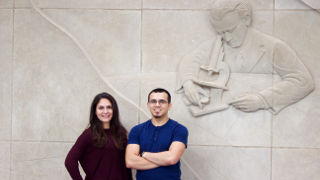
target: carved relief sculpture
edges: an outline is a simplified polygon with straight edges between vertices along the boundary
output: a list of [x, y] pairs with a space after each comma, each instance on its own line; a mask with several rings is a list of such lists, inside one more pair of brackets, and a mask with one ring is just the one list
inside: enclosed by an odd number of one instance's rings
[[[263, 109], [268, 110], [276, 114], [289, 105], [294, 103], [300, 100], [310, 93], [314, 88], [314, 83], [311, 75], [308, 70], [295, 53], [286, 43], [276, 38], [258, 31], [250, 27], [252, 18], [250, 4], [243, 0], [217, 0], [210, 12], [210, 19], [217, 35], [215, 39], [204, 42], [197, 48], [182, 58], [178, 68], [177, 79], [177, 93], [184, 93], [185, 102], [194, 116], [198, 116], [223, 110], [231, 106], [245, 112], [251, 112]], [[251, 92], [235, 97], [229, 102], [223, 102], [222, 99], [223, 92], [228, 89], [227, 84], [229, 73], [249, 73], [278, 74], [281, 80], [259, 92]]]

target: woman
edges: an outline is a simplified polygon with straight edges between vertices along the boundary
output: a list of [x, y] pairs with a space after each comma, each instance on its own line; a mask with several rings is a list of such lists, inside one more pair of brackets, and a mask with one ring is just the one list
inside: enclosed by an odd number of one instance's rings
[[127, 142], [127, 131], [122, 125], [119, 118], [119, 113], [117, 104], [114, 98], [109, 93], [103, 93], [96, 95], [91, 105], [89, 127], [80, 135], [68, 154], [65, 161], [65, 165], [71, 177], [75, 180], [82, 180], [77, 162], [79, 161], [86, 175], [85, 180], [132, 180], [131, 170], [126, 168], [125, 163], [125, 149]]

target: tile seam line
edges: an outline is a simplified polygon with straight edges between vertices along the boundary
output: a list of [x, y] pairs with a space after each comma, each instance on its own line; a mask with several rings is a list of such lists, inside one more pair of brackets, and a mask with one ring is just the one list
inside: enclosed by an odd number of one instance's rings
[[[127, 8], [129, 9], [121, 8], [68, 8], [50, 7], [40, 7], [40, 9], [45, 10], [55, 9], [66, 10], [106, 10], [113, 10], [126, 11], [130, 10], [131, 11], [139, 11], [143, 10], [150, 11], [152, 10], [157, 11], [207, 11], [211, 9], [165, 9], [161, 8], [157, 9], [153, 8], [141, 8], [143, 9], [135, 8]], [[302, 12], [307, 11], [307, 12], [311, 11], [320, 10], [320, 9], [253, 9], [253, 11], [275, 11], [279, 12], [284, 11], [295, 11]], [[1, 7], [0, 9], [34, 9], [31, 7]]]
[[200, 145], [190, 144], [187, 146], [200, 147], [227, 147], [244, 148], [267, 148], [272, 149], [270, 148], [275, 149], [309, 149], [320, 150], [320, 147], [288, 147], [282, 146], [277, 147], [263, 146], [240, 146], [224, 145]]
[[[143, 63], [143, 57], [142, 40], [142, 35], [143, 31], [142, 33], [143, 25], [143, 10], [141, 7], [140, 11], [140, 64], [139, 81], [139, 89], [138, 93], [139, 98], [139, 102], [138, 102], [140, 107], [142, 107], [141, 94], [141, 89], [142, 91], [141, 84], [141, 80], [140, 78], [142, 73]], [[142, 117], [140, 112], [138, 112], [138, 124], [142, 123], [141, 122], [140, 120]], [[143, 0], [141, 0], [141, 6], [142, 8], [143, 6]]]
[[[200, 9], [202, 8], [194, 9], [179, 9], [171, 8], [173, 9], [167, 8], [168, 9], [162, 8], [143, 8], [143, 10], [156, 10], [171, 11], [208, 11], [212, 9], [210, 8], [206, 8]], [[269, 9], [252, 9], [252, 11], [273, 11], [273, 9], [271, 8]]]
[[[15, 60], [14, 54], [14, 50], [15, 46], [14, 42], [15, 22], [15, 9], [12, 9], [12, 41], [11, 58], [11, 111], [10, 120], [11, 118], [10, 125], [11, 130], [10, 135], [10, 166], [9, 175], [9, 179], [12, 179], [11, 175], [13, 170], [12, 164], [13, 158], [12, 153], [13, 155], [12, 149], [13, 149], [12, 145], [13, 135], [13, 108], [14, 104], [13, 100], [14, 94], [14, 86], [13, 82], [14, 72], [14, 58]], [[13, 0], [13, 8], [15, 5], [15, 0]]]
[[271, 147], [265, 146], [242, 146], [226, 145], [200, 145], [190, 144], [187, 146], [200, 147], [228, 147], [243, 148], [269, 148]]
[[[118, 11], [141, 11], [141, 9], [116, 9], [100, 8], [40, 8], [38, 9], [45, 10], [103, 10]], [[28, 8], [30, 7], [19, 7], [17, 8], [13, 8], [16, 9], [33, 9], [32, 7]]]
[[[270, 178], [269, 176], [270, 180], [274, 179], [273, 178], [273, 127], [274, 115], [271, 115], [270, 128], [270, 146], [271, 146], [270, 150], [269, 154], [270, 152], [270, 168], [269, 173], [270, 171]], [[272, 17], [272, 36], [275, 36], [275, 16], [276, 4], [276, 0], [273, 0], [273, 4]], [[272, 87], [274, 83], [274, 77], [272, 74]]]
[[[141, 11], [141, 10], [141, 9], [115, 9], [101, 8], [41, 8], [39, 9], [46, 10], [102, 10], [119, 11]], [[145, 11], [208, 11], [211, 9], [142, 9]], [[31, 9], [33, 8], [25, 7], [15, 7], [17, 8], [11, 7], [0, 7], [0, 11], [2, 9]], [[272, 9], [256, 9], [258, 10], [253, 10], [254, 12], [259, 11], [272, 11]]]
[[[159, 73], [177, 73], [177, 71], [156, 71], [152, 72], [142, 72], [139, 74], [151, 74], [156, 72]], [[234, 72], [231, 74], [245, 74], [260, 75], [276, 75], [278, 74], [266, 73], [240, 73]], [[139, 72], [135, 72], [135, 73], [126, 74], [112, 75], [107, 76], [110, 77], [114, 77], [127, 76], [125, 75], [129, 76], [133, 75]]]
[[[226, 147], [243, 148], [262, 148], [269, 149], [272, 147], [264, 146], [237, 146], [219, 145], [200, 145], [190, 144], [187, 146], [198, 147]], [[17, 143], [73, 143], [76, 141], [46, 141], [28, 140], [12, 140], [12, 142]], [[281, 146], [283, 147], [273, 147], [273, 149], [291, 149], [300, 150], [298, 149], [305, 150], [320, 150], [320, 147], [287, 147]], [[4, 143], [9, 142], [11, 141], [0, 141], [0, 143]]]
[[30, 140], [14, 140], [11, 142], [18, 143], [73, 143], [77, 140], [71, 141], [44, 141]]
[[311, 12], [315, 11], [315, 9], [274, 9], [275, 12]]

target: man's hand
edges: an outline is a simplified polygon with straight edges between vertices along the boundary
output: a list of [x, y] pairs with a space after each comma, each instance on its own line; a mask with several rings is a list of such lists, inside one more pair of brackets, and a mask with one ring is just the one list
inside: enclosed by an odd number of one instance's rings
[[176, 164], [180, 159], [185, 150], [186, 147], [184, 143], [178, 141], [174, 141], [170, 146], [169, 150], [167, 151], [160, 152], [156, 153], [146, 152], [143, 153], [142, 157], [149, 161], [150, 161], [160, 166], [167, 166]]
[[147, 160], [147, 159], [140, 157], [139, 153], [140, 149], [140, 146], [137, 144], [128, 144], [126, 149], [126, 153], [125, 157], [126, 163], [127, 168], [131, 168], [140, 170], [144, 170], [151, 169], [159, 167], [158, 165], [152, 162]]
[[238, 109], [245, 112], [251, 112], [256, 111], [260, 109], [265, 109], [265, 105], [264, 103], [258, 95], [252, 94], [246, 94], [235, 98], [230, 102], [228, 103], [231, 105], [237, 109]]

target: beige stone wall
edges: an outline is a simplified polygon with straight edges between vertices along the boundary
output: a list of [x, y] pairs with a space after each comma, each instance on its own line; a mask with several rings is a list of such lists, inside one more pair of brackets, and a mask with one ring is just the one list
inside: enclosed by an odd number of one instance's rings
[[[176, 68], [182, 57], [214, 34], [207, 17], [207, 10], [213, 0], [43, 0], [35, 0], [35, 4], [40, 7], [45, 14], [75, 37], [88, 54], [87, 57], [72, 39], [34, 10], [28, 0], [0, 0], [0, 125], [0, 180], [45, 180], [70, 179], [63, 163], [67, 152], [88, 123], [89, 106], [94, 95], [103, 91], [111, 92], [119, 102], [122, 121], [128, 130], [147, 119], [146, 115], [118, 95], [106, 82], [112, 84], [117, 90], [146, 111], [147, 92], [156, 87], [168, 88], [173, 97], [173, 108], [169, 115], [189, 128], [189, 145], [182, 159], [183, 180], [320, 180], [320, 91], [317, 86], [320, 82], [320, 13], [310, 8], [299, 0], [250, 0], [254, 8], [253, 26], [261, 31], [285, 41], [293, 48], [314, 77], [316, 88], [313, 92], [301, 101], [288, 107], [275, 116], [266, 111], [246, 113], [230, 108], [225, 111], [195, 118], [191, 116], [179, 95], [175, 94]], [[232, 74], [228, 86], [231, 90], [225, 95], [261, 89], [273, 83], [276, 77], [265, 74]], [[91, 65], [88, 57], [93, 61]]]

